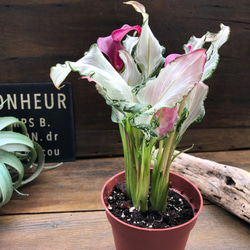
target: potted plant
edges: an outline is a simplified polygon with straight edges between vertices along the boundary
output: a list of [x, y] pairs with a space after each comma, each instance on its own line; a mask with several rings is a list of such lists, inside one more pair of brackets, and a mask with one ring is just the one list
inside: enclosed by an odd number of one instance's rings
[[44, 165], [44, 155], [42, 147], [38, 143], [31, 140], [27, 135], [27, 129], [24, 123], [18, 120], [17, 118], [9, 116], [0, 118], [0, 208], [4, 205], [10, 200], [12, 196], [13, 190], [17, 191], [18, 188], [25, 185], [33, 180], [40, 174], [43, 169]]
[[[184, 47], [184, 55], [173, 54], [163, 57], [164, 49], [154, 36], [149, 26], [149, 17], [143, 5], [135, 1], [130, 1], [125, 4], [133, 5], [136, 11], [142, 14], [143, 20], [142, 26], [131, 26], [126, 24], [119, 29], [113, 31], [109, 37], [100, 37], [97, 41], [81, 59], [75, 62], [66, 61], [65, 64], [58, 64], [51, 68], [50, 77], [58, 89], [70, 71], [77, 71], [83, 79], [95, 82], [98, 91], [112, 108], [112, 121], [118, 122], [124, 151], [125, 171], [111, 178], [104, 186], [102, 192], [102, 200], [109, 220], [112, 226], [115, 242], [117, 249], [184, 249], [188, 235], [193, 226], [202, 207], [202, 198], [198, 190], [190, 182], [175, 174], [170, 172], [170, 165], [176, 156], [174, 152], [184, 133], [191, 123], [201, 121], [205, 113], [204, 103], [209, 87], [202, 82], [210, 77], [218, 64], [219, 58], [218, 49], [227, 41], [230, 31], [229, 27], [221, 24], [221, 30], [216, 34], [208, 32], [200, 38], [192, 37]], [[135, 212], [139, 212], [143, 220], [149, 218], [152, 211], [157, 213], [157, 220], [163, 221], [167, 206], [171, 200], [168, 196], [171, 189], [181, 194], [181, 198], [186, 197], [193, 210], [193, 218], [178, 226], [163, 228], [155, 228], [154, 224], [145, 222], [146, 228], [138, 228], [137, 223], [130, 225], [128, 224]], [[122, 196], [132, 200], [122, 200], [120, 209], [121, 213], [119, 219], [112, 213], [115, 207], [110, 206], [113, 202], [115, 187]], [[205, 43], [211, 43], [207, 50], [203, 48]], [[123, 218], [127, 218], [127, 214], [131, 218], [124, 222]], [[128, 35], [130, 31], [134, 31], [134, 35]], [[163, 236], [163, 242], [159, 238]], [[187, 192], [191, 190], [191, 195]], [[125, 182], [126, 188], [122, 183]], [[188, 232], [184, 233], [187, 228]]]

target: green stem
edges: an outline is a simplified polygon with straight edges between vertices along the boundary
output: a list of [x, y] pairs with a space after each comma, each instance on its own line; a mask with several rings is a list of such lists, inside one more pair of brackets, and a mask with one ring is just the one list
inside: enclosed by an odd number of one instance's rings
[[[174, 132], [170, 133], [169, 137], [165, 139], [164, 146], [160, 141], [159, 147], [159, 151], [157, 155], [158, 162], [156, 167], [155, 168], [155, 172], [153, 175], [154, 179], [152, 185], [151, 202], [153, 209], [154, 209], [158, 211], [165, 211], [167, 203], [167, 199], [169, 186], [169, 176], [170, 166], [173, 158], [173, 154], [175, 149], [177, 145], [177, 141], [178, 137], [177, 127], [175, 127]], [[185, 104], [186, 98], [187, 97], [184, 97], [180, 105], [178, 112], [179, 117], [180, 117]]]
[[143, 212], [147, 211], [148, 209], [148, 204], [147, 199], [149, 188], [150, 177], [149, 174], [150, 174], [149, 169], [147, 165], [147, 149], [145, 146], [145, 139], [143, 139], [143, 142], [141, 147], [142, 151], [141, 160], [141, 166], [140, 173], [138, 173], [138, 178], [139, 182], [138, 182], [137, 199], [137, 205], [139, 205], [139, 209]]
[[119, 128], [122, 141], [124, 157], [125, 171], [125, 176], [127, 191], [128, 194], [131, 198], [131, 187], [129, 179], [130, 172], [130, 168], [129, 166], [131, 165], [132, 161], [130, 156], [128, 144], [126, 136], [125, 128], [123, 124], [121, 123], [119, 123]]
[[134, 127], [130, 125], [128, 121], [125, 126], [123, 123], [119, 124], [120, 131], [123, 147], [124, 155], [125, 171], [125, 175], [128, 195], [131, 197], [134, 207], [144, 212], [148, 210], [148, 196], [150, 181], [150, 167], [152, 155], [151, 156], [152, 145], [151, 141], [149, 146], [146, 146], [146, 142], [141, 130]]

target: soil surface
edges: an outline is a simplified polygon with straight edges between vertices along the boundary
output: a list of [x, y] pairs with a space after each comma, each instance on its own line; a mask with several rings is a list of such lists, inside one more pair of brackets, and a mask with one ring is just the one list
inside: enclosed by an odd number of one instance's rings
[[163, 214], [154, 210], [150, 209], [150, 201], [149, 204], [149, 212], [143, 213], [134, 208], [132, 204], [132, 200], [128, 198], [126, 191], [126, 186], [125, 182], [123, 183], [118, 183], [114, 189], [111, 193], [108, 199], [109, 205], [108, 210], [115, 216], [121, 220], [129, 224], [140, 227], [145, 228], [151, 228], [156, 229], [163, 228], [167, 228], [183, 224], [194, 217], [193, 212], [191, 207], [189, 203], [180, 195], [173, 190], [169, 189], [168, 198], [168, 202], [166, 210]]

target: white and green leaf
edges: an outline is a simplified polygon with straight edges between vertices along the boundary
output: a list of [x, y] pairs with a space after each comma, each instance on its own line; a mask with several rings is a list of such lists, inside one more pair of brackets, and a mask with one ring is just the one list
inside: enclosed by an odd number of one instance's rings
[[121, 50], [119, 53], [120, 56], [124, 63], [124, 68], [122, 72], [121, 71], [121, 76], [129, 86], [134, 86], [142, 82], [141, 74], [138, 70], [135, 62], [131, 55], [125, 50]]
[[208, 91], [208, 86], [201, 82], [199, 82], [190, 93], [187, 98], [185, 104], [185, 108], [187, 111], [187, 117], [184, 122], [183, 122], [178, 135], [182, 136], [190, 125], [194, 122], [200, 122], [204, 116], [205, 114], [204, 101], [206, 98]]
[[147, 141], [153, 136], [158, 136], [155, 133], [153, 119], [155, 113], [162, 108], [172, 108], [174, 107], [183, 100], [184, 96], [187, 96], [188, 94], [200, 80], [202, 75], [204, 66], [206, 59], [206, 54], [204, 49], [200, 49], [188, 54], [179, 57], [172, 61], [163, 68], [157, 78], [150, 79], [146, 84], [144, 88], [141, 88], [137, 95], [137, 97], [140, 103], [148, 104], [147, 109], [146, 108], [141, 112], [130, 116], [130, 123], [134, 126], [140, 128], [144, 133]]
[[151, 30], [148, 24], [148, 18], [144, 24], [143, 23], [141, 34], [135, 49], [134, 56], [136, 62], [140, 68], [145, 79], [155, 76], [163, 65], [165, 60], [163, 56], [161, 55], [163, 54], [165, 49], [160, 45], [158, 40], [156, 39]]
[[162, 69], [158, 77], [147, 82], [145, 87], [140, 90], [138, 94], [138, 100], [142, 103], [147, 103], [151, 104], [151, 108], [145, 112], [144, 116], [153, 114], [160, 109], [164, 107], [168, 108], [172, 108], [176, 106], [176, 104], [181, 102], [186, 95], [193, 89], [196, 83], [200, 81], [202, 74], [206, 57], [205, 51], [201, 49], [188, 54], [179, 57], [169, 63], [166, 67]]
[[146, 11], [145, 6], [140, 3], [136, 1], [127, 1], [129, 2], [124, 2], [124, 4], [132, 5], [137, 12], [142, 14], [143, 18], [143, 22], [145, 22], [148, 18], [148, 13], [146, 13]]
[[[58, 87], [60, 86], [62, 78], [59, 78], [58, 75], [61, 75], [61, 71], [64, 71], [66, 65], [71, 68], [72, 71], [76, 71], [84, 78], [88, 79], [88, 81], [94, 81], [97, 85], [98, 89], [105, 99], [107, 98], [116, 102], [125, 102], [129, 104], [133, 101], [133, 96], [131, 92], [131, 88], [127, 84], [120, 75], [107, 60], [103, 55], [95, 43], [86, 54], [79, 60], [75, 62], [71, 62], [67, 61], [64, 65], [57, 64], [56, 66], [51, 68], [51, 77], [55, 85]], [[60, 79], [60, 81], [57, 80]]]
[[137, 43], [139, 38], [135, 36], [132, 36], [126, 35], [126, 38], [123, 42], [122, 40], [122, 44], [126, 50], [127, 50], [130, 55], [134, 54], [133, 53], [133, 51]]
[[155, 75], [159, 72], [159, 68], [163, 65], [165, 59], [163, 58], [162, 54], [164, 53], [165, 49], [165, 48], [160, 45], [158, 40], [156, 39], [151, 30], [149, 26], [149, 16], [144, 6], [141, 4], [135, 1], [128, 1], [130, 2], [125, 2], [125, 4], [129, 4], [133, 6], [137, 12], [141, 13], [143, 17], [143, 23], [140, 37], [139, 38], [133, 55], [136, 62], [139, 66], [145, 79], [146, 79]]
[[202, 77], [202, 81], [203, 81], [211, 77], [217, 66], [219, 61], [219, 55], [218, 51], [223, 44], [228, 40], [230, 33], [230, 27], [222, 24], [220, 25], [221, 29], [218, 33], [212, 33], [208, 32], [200, 38], [197, 38], [194, 36], [191, 37], [187, 44], [184, 45], [184, 49], [186, 53], [189, 53], [189, 49], [188, 46], [190, 45], [192, 46], [192, 50], [195, 50], [203, 47], [206, 42], [210, 42], [211, 44], [207, 51], [207, 61], [204, 68], [204, 72]]
[[211, 44], [208, 50], [207, 49], [207, 54], [208, 58], [206, 63], [205, 66], [203, 75], [202, 80], [203, 81], [211, 77], [217, 66], [219, 61], [219, 55], [218, 51], [221, 46], [228, 40], [230, 32], [230, 28], [229, 27], [222, 24], [221, 25], [221, 29], [219, 33], [217, 34], [215, 34], [209, 33], [206, 38], [206, 42], [211, 42]]

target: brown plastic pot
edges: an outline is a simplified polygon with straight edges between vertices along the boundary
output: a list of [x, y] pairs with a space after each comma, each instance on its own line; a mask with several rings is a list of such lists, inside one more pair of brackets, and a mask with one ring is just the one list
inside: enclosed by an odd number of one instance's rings
[[193, 209], [194, 217], [187, 222], [181, 225], [164, 229], [150, 229], [140, 228], [126, 223], [120, 220], [111, 213], [108, 209], [108, 198], [115, 185], [120, 182], [125, 182], [125, 172], [123, 171], [110, 178], [103, 187], [101, 197], [106, 213], [108, 219], [111, 225], [115, 244], [117, 250], [136, 250], [140, 249], [147, 250], [168, 250], [181, 250], [185, 249], [189, 234], [196, 222], [198, 216], [202, 210], [203, 202], [202, 196], [201, 194], [194, 184], [185, 178], [175, 173], [171, 172], [170, 173], [171, 188], [178, 193], [189, 202]]

